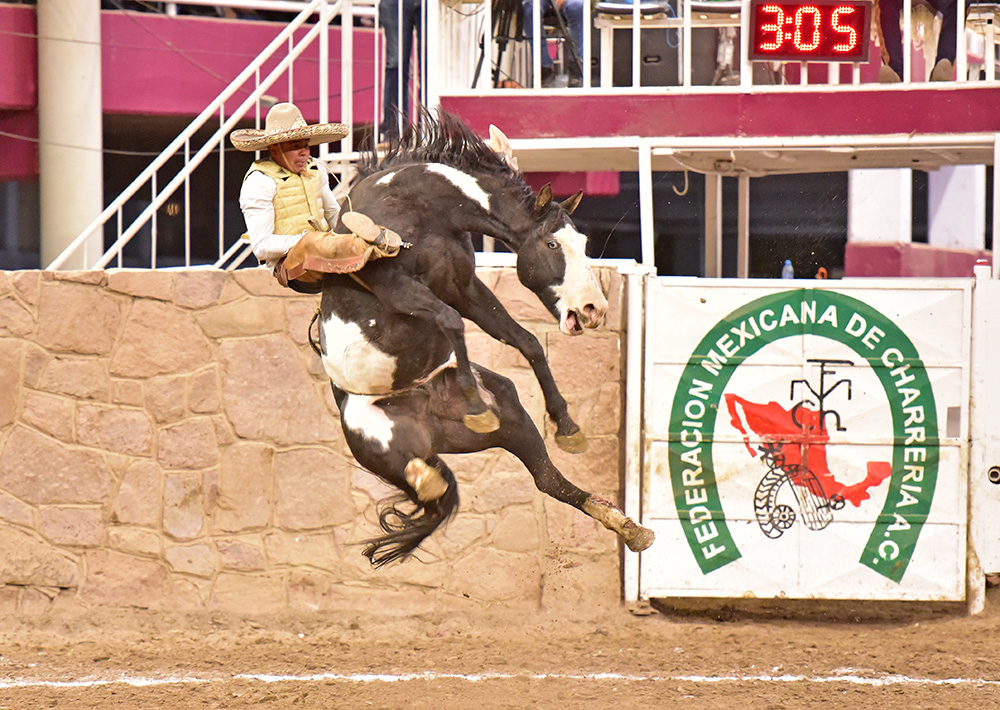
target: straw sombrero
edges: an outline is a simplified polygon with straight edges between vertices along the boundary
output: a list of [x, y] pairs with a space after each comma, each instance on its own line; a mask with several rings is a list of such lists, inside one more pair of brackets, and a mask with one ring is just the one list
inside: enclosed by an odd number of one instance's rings
[[233, 131], [230, 135], [231, 142], [239, 151], [250, 152], [264, 149], [271, 145], [283, 142], [308, 139], [310, 146], [339, 140], [348, 135], [349, 129], [345, 124], [339, 123], [307, 124], [298, 108], [290, 103], [278, 103], [271, 108], [266, 116], [264, 129], [241, 129]]

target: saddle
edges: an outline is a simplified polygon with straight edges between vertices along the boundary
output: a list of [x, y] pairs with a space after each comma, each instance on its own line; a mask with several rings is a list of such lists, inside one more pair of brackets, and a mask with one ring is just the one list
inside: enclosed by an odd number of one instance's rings
[[312, 283], [320, 281], [325, 273], [343, 274], [358, 271], [370, 260], [396, 256], [400, 249], [411, 246], [402, 240], [396, 232], [376, 225], [369, 217], [357, 212], [348, 212], [342, 216], [341, 221], [352, 233], [342, 234], [320, 231], [308, 231], [278, 263], [275, 269], [275, 276], [283, 286], [289, 286], [290, 281]]

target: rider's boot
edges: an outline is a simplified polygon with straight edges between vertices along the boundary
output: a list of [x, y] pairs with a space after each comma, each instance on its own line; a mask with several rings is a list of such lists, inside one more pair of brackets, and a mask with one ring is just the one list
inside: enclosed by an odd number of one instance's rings
[[369, 218], [359, 213], [351, 212], [343, 216], [342, 221], [353, 232], [345, 234], [319, 231], [308, 231], [290, 250], [279, 266], [277, 276], [283, 283], [296, 279], [303, 281], [317, 281], [323, 273], [347, 273], [359, 270], [370, 260], [395, 256], [403, 245], [399, 235], [391, 230], [379, 227]]

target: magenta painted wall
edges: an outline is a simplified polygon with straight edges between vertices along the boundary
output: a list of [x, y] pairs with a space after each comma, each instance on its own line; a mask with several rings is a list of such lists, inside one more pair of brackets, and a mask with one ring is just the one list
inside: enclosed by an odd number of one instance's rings
[[0, 5], [0, 65], [4, 73], [0, 81], [0, 156], [0, 180], [31, 179], [38, 173], [37, 126], [37, 77], [36, 22], [34, 6]]
[[971, 277], [977, 260], [984, 259], [992, 264], [992, 253], [988, 251], [937, 247], [916, 243], [882, 244], [848, 243], [845, 250], [845, 261], [844, 276], [852, 277]]
[[[284, 27], [279, 23], [194, 17], [167, 17], [151, 13], [103, 12], [102, 17], [103, 102], [105, 113], [175, 116], [196, 115], [226, 87]], [[374, 29], [356, 28], [354, 34], [355, 122], [371, 121], [373, 109]], [[295, 62], [292, 98], [308, 119], [316, 120], [318, 109], [318, 39]], [[329, 93], [331, 120], [340, 121], [340, 28], [331, 28], [329, 48]], [[287, 76], [267, 91], [281, 100], [289, 99]], [[226, 110], [234, 110], [247, 96], [243, 93], [233, 98]], [[277, 59], [265, 65], [261, 74], [262, 78], [277, 64]]]
[[38, 174], [38, 150], [37, 146], [38, 126], [37, 110], [16, 111], [0, 111], [0, 131], [19, 138], [0, 135], [0, 180], [19, 180], [35, 178]]
[[947, 89], [915, 88], [903, 91], [877, 91], [870, 87], [844, 88], [836, 92], [798, 89], [771, 93], [745, 94], [736, 89], [711, 93], [683, 94], [556, 95], [530, 96], [519, 93], [498, 93], [486, 101], [470, 96], [442, 96], [442, 106], [462, 117], [479, 135], [488, 135], [489, 123], [500, 124], [510, 138], [551, 138], [602, 136], [736, 136], [855, 135], [906, 133], [989, 133], [1000, 131], [1000, 88], [980, 82], [952, 83]]
[[37, 102], [37, 56], [35, 36], [36, 32], [36, 23], [34, 7], [28, 6], [0, 5], [0, 65], [3, 71], [3, 76], [0, 80], [0, 118], [9, 109], [22, 110], [35, 108]]

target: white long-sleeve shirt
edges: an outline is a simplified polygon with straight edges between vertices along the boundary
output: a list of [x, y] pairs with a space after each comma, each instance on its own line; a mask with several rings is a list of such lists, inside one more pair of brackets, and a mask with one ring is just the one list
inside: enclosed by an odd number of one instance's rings
[[[244, 179], [241, 189], [239, 202], [247, 227], [247, 232], [254, 254], [260, 262], [264, 262], [271, 267], [296, 243], [300, 240], [305, 231], [291, 235], [274, 233], [275, 217], [273, 202], [277, 189], [274, 179], [258, 171], [254, 171]], [[331, 228], [336, 224], [340, 209], [333, 192], [329, 185], [329, 175], [323, 163], [318, 163], [321, 171], [321, 197], [325, 219]]]

